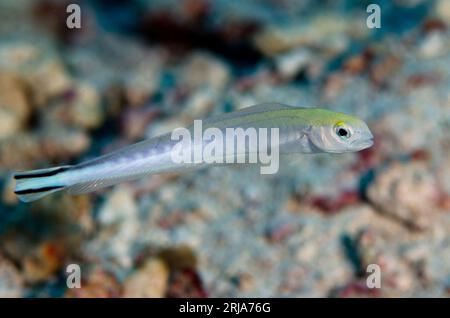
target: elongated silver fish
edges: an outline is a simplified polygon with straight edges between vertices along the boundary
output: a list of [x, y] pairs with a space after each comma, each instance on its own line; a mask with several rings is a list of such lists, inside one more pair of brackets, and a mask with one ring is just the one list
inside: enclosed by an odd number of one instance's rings
[[[149, 139], [83, 163], [72, 166], [63, 166], [17, 173], [14, 176], [16, 183], [15, 192], [21, 201], [28, 202], [33, 201], [53, 192], [65, 189], [71, 194], [79, 194], [86, 193], [121, 182], [136, 179], [146, 175], [168, 172], [179, 172], [201, 167], [212, 164], [207, 162], [174, 162], [173, 153], [176, 146], [183, 148], [178, 139], [174, 141], [172, 133], [159, 136]], [[360, 119], [344, 114], [318, 108], [304, 108], [272, 103], [253, 106], [234, 112], [207, 119], [202, 122], [203, 129], [213, 128], [226, 135], [227, 129], [233, 128], [278, 129], [278, 139], [277, 148], [281, 154], [298, 153], [316, 153], [320, 152], [337, 153], [360, 151], [373, 145], [373, 137], [367, 125]], [[243, 156], [248, 155], [254, 145], [249, 145], [241, 150], [234, 148], [231, 154], [223, 154], [224, 158], [228, 156]], [[205, 146], [213, 140], [204, 138], [196, 141], [188, 148], [189, 154], [194, 151], [194, 146], [199, 144]], [[190, 127], [188, 131], [193, 131], [194, 127]]]

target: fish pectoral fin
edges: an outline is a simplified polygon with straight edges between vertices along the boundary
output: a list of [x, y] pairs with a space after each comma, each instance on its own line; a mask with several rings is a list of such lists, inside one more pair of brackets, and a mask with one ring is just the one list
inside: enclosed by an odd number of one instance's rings
[[309, 135], [310, 127], [308, 127], [297, 133], [299, 134], [294, 139], [283, 144], [279, 147], [280, 154], [284, 154], [305, 153], [309, 153], [314, 152], [314, 149], [312, 148], [312, 144], [309, 138]]

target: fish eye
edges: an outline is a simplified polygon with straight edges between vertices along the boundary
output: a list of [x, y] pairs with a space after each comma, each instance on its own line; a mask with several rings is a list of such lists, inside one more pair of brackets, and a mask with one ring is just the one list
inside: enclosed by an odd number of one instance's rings
[[336, 126], [335, 131], [338, 136], [343, 139], [347, 139], [350, 138], [351, 134], [351, 131], [347, 128], [341, 125], [337, 125], [339, 126]]

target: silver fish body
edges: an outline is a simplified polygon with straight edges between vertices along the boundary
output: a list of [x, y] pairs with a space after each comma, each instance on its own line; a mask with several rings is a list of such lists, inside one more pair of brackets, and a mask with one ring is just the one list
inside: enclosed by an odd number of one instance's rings
[[[205, 162], [186, 163], [174, 162], [173, 155], [174, 147], [179, 146], [179, 140], [174, 140], [172, 133], [168, 133], [138, 143], [94, 159], [72, 166], [68, 166], [18, 173], [14, 176], [17, 181], [15, 191], [21, 200], [27, 202], [32, 201], [53, 192], [65, 189], [71, 194], [87, 193], [98, 189], [125, 181], [133, 180], [147, 175], [168, 172], [181, 172], [203, 167], [210, 164]], [[301, 108], [278, 104], [262, 104], [246, 108], [242, 110], [206, 119], [202, 123], [203, 129], [215, 128], [228, 138], [235, 138], [227, 136], [227, 130], [239, 128], [245, 130], [249, 128], [259, 129], [264, 128], [269, 132], [276, 128], [278, 135], [276, 148], [283, 154], [293, 153], [336, 152], [356, 151], [371, 146], [373, 138], [365, 123], [353, 117], [343, 114], [312, 108]], [[248, 155], [252, 150], [259, 149], [254, 139], [248, 141], [248, 145], [243, 149], [235, 149], [222, 155], [235, 157]], [[335, 136], [337, 131], [334, 122], [340, 125], [341, 121], [348, 131], [352, 128], [353, 139], [345, 143]], [[193, 156], [197, 146], [204, 147], [214, 141], [204, 138], [198, 139], [192, 138], [192, 143], [186, 151]], [[194, 137], [196, 128], [192, 126], [187, 129]], [[339, 127], [340, 135], [343, 128]]]

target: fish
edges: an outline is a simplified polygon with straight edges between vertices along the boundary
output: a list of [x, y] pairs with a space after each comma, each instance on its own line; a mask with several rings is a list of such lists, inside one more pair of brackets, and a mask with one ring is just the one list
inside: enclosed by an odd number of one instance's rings
[[[199, 162], [173, 162], [173, 152], [176, 146], [180, 147], [180, 141], [173, 138], [173, 133], [167, 133], [131, 145], [102, 156], [74, 165], [69, 165], [15, 173], [13, 177], [16, 181], [15, 193], [21, 201], [26, 202], [34, 201], [54, 192], [64, 190], [73, 195], [88, 193], [106, 187], [154, 174], [173, 172], [183, 172], [215, 164], [203, 161]], [[225, 132], [231, 128], [277, 129], [278, 135], [278, 141], [276, 147], [280, 154], [346, 153], [359, 151], [371, 147], [373, 143], [373, 135], [365, 122], [357, 117], [321, 108], [309, 107], [299, 107], [276, 103], [265, 103], [244, 108], [240, 110], [219, 115], [204, 119], [202, 123], [202, 129], [214, 128], [220, 132]], [[197, 144], [206, 145], [214, 141], [206, 138], [200, 138], [189, 146], [188, 152], [192, 152]], [[249, 154], [252, 145], [248, 145], [245, 149], [238, 150], [233, 147], [232, 156], [244, 156]], [[191, 132], [195, 130], [194, 124], [185, 129]]]

